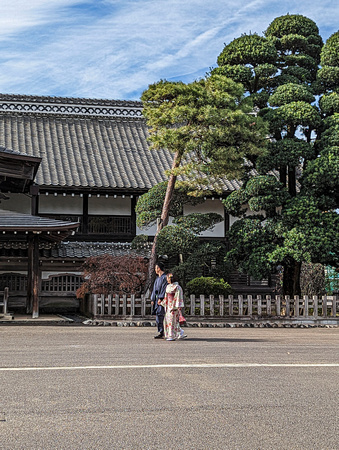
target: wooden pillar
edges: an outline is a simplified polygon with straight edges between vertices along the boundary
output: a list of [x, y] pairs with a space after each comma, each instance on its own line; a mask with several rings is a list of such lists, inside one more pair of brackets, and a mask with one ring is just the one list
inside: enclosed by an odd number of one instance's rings
[[27, 315], [32, 313], [33, 297], [33, 260], [34, 262], [33, 255], [33, 248], [34, 246], [33, 235], [29, 235], [28, 240], [28, 265], [27, 288], [26, 307], [26, 311]]
[[37, 216], [39, 212], [39, 186], [36, 185], [32, 185], [30, 188], [31, 200], [31, 214], [35, 216]]
[[136, 196], [134, 195], [131, 199], [131, 231], [132, 237], [135, 237], [136, 235], [136, 211], [135, 211], [137, 200]]
[[40, 283], [39, 251], [39, 235], [34, 234], [29, 237], [28, 244], [28, 279], [27, 290], [26, 311], [28, 314], [32, 314], [32, 318], [39, 318], [39, 305]]
[[88, 194], [86, 193], [84, 194], [83, 195], [83, 209], [82, 228], [82, 233], [84, 234], [88, 234], [88, 219], [89, 221], [88, 214], [89, 209], [88, 204]]

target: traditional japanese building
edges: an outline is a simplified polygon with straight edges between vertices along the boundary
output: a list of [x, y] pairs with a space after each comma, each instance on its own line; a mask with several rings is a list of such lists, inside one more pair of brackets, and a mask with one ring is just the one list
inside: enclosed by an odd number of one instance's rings
[[[142, 113], [141, 102], [48, 97], [0, 95], [0, 146], [25, 155], [29, 158], [38, 158], [40, 163], [36, 170], [29, 192], [16, 189], [16, 184], [2, 186], [0, 193], [5, 197], [2, 201], [1, 208], [22, 214], [31, 214], [47, 219], [79, 224], [76, 232], [58, 244], [40, 249], [40, 263], [41, 279], [47, 290], [52, 291], [51, 285], [56, 285], [69, 299], [80, 282], [80, 267], [86, 257], [103, 253], [118, 254], [130, 252], [130, 243], [137, 234], [155, 235], [155, 227], [143, 232], [136, 225], [135, 206], [138, 197], [160, 182], [165, 180], [165, 171], [171, 167], [172, 155], [167, 151], [150, 151], [147, 141], [147, 125]], [[24, 249], [6, 249], [4, 245], [0, 249], [0, 283], [6, 283], [13, 287], [25, 282], [27, 271]], [[202, 235], [205, 239], [225, 239], [226, 232], [234, 219], [226, 215], [220, 197], [209, 197], [203, 204], [194, 207], [196, 212], [216, 212], [224, 216], [224, 221]], [[224, 180], [224, 196], [241, 186], [238, 182]], [[193, 207], [187, 207], [185, 213], [191, 212]], [[66, 289], [67, 282], [71, 290]]]

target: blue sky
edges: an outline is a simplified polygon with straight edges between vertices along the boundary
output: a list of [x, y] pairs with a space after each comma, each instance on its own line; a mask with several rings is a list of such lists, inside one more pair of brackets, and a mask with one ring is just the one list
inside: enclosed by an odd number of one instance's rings
[[292, 0], [108, 0], [0, 0], [0, 93], [16, 94], [137, 100], [148, 85], [161, 79], [189, 81], [203, 77], [210, 68], [216, 65], [216, 60], [224, 45], [244, 33], [257, 33], [261, 35], [274, 18], [288, 13], [305, 15], [316, 22], [324, 41], [339, 28], [339, 3], [332, 0]]

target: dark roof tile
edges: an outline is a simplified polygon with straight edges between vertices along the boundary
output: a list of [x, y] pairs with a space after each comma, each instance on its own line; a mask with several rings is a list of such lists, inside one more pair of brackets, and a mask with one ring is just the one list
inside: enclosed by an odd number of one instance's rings
[[[43, 187], [88, 188], [122, 190], [126, 189], [145, 191], [160, 182], [166, 180], [165, 171], [171, 167], [172, 155], [166, 150], [150, 151], [147, 141], [148, 130], [146, 122], [142, 115], [142, 103], [133, 102], [87, 99], [75, 99], [52, 97], [15, 96], [0, 94], [0, 145], [31, 156], [41, 157], [42, 161], [36, 177], [36, 183]], [[224, 180], [225, 190], [233, 190], [238, 188], [238, 183]]]

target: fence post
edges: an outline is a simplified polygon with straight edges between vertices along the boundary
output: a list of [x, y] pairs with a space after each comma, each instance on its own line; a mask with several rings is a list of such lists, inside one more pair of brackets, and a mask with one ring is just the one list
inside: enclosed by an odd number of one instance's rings
[[146, 299], [144, 294], [142, 294], [141, 297], [141, 313], [142, 317], [145, 317], [146, 315]]
[[232, 316], [233, 314], [233, 305], [234, 307], [233, 300], [233, 295], [229, 295], [228, 297], [229, 301], [229, 315]]
[[241, 316], [243, 315], [243, 295], [238, 295], [238, 315]]
[[313, 296], [313, 308], [314, 308], [313, 312], [314, 318], [318, 318], [318, 296]]
[[257, 312], [258, 316], [261, 316], [262, 314], [262, 302], [261, 295], [258, 295], [257, 298]]
[[304, 301], [304, 317], [308, 317], [309, 313], [308, 315], [309, 303], [309, 299], [307, 295], [306, 295], [303, 297]]
[[109, 316], [112, 315], [112, 296], [110, 293], [107, 298], [107, 303], [108, 301], [107, 308], [107, 312]]
[[3, 311], [4, 315], [7, 315], [8, 307], [9, 290], [9, 288], [7, 287], [4, 288], [3, 301], [4, 305], [3, 307]]
[[219, 295], [219, 308], [220, 316], [223, 317], [224, 315], [224, 297], [223, 295]]
[[116, 294], [115, 297], [115, 315], [118, 316], [120, 311], [119, 312], [120, 308], [120, 299], [118, 294]]
[[333, 296], [332, 299], [331, 311], [331, 315], [335, 318], [336, 318], [336, 296]]
[[276, 295], [278, 296], [275, 296], [275, 301], [276, 315], [279, 316], [281, 315], [281, 299], [280, 295]]
[[195, 314], [195, 296], [196, 295], [192, 294], [190, 296], [190, 315], [194, 316]]
[[266, 306], [267, 314], [268, 316], [272, 316], [272, 308], [271, 297], [272, 296], [268, 295], [266, 297]]
[[200, 295], [200, 315], [203, 316], [205, 315], [205, 297], [204, 295]]
[[294, 316], [297, 317], [299, 316], [299, 296], [297, 295], [295, 296], [294, 297]]
[[131, 301], [130, 311], [130, 315], [133, 317], [135, 314], [135, 294], [131, 294], [130, 303]]
[[248, 303], [248, 314], [250, 317], [253, 313], [253, 304], [252, 295], [248, 295], [247, 299]]
[[96, 316], [97, 314], [98, 298], [98, 294], [94, 294], [93, 296], [92, 294], [92, 312], [93, 316]]
[[327, 317], [327, 297], [326, 295], [322, 297], [322, 303], [323, 301], [322, 308], [322, 313], [323, 317]]
[[127, 312], [127, 296], [125, 295], [123, 295], [123, 303], [122, 312], [123, 316], [126, 316]]
[[291, 296], [287, 295], [286, 294], [285, 299], [286, 310], [285, 315], [286, 317], [290, 317], [290, 297]]
[[214, 299], [214, 295], [210, 295], [209, 297], [210, 309], [210, 316], [214, 316], [214, 306], [215, 304]]

